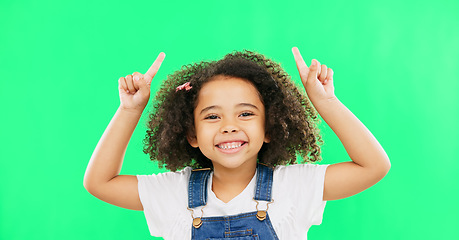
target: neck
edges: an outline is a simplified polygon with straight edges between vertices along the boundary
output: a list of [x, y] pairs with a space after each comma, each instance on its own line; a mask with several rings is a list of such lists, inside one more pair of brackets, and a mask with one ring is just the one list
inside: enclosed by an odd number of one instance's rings
[[224, 168], [226, 167], [220, 165], [214, 164], [214, 170], [213, 179], [215, 179], [220, 182], [227, 183], [231, 185], [235, 184], [246, 183], [246, 185], [250, 182], [254, 175], [256, 171], [256, 165], [257, 167], [256, 161], [255, 163], [251, 163], [245, 164], [237, 168]]
[[220, 165], [214, 164], [214, 172], [212, 180], [212, 190], [221, 201], [227, 202], [231, 200], [245, 189], [255, 174], [256, 170], [256, 162], [251, 164], [234, 169], [229, 169], [224, 167]]

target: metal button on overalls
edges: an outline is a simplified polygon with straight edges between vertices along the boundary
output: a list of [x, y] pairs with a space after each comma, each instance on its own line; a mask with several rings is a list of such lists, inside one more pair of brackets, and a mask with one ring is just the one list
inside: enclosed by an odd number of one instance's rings
[[[269, 167], [259, 164], [257, 165], [256, 188], [254, 200], [257, 201], [257, 207], [256, 211], [236, 215], [215, 217], [198, 217], [193, 219], [192, 226], [192, 240], [220, 240], [229, 239], [238, 240], [259, 239], [263, 240], [278, 239], [270, 220], [267, 209], [259, 210], [258, 207], [258, 201], [263, 201], [272, 202], [271, 194], [273, 175], [273, 170]], [[191, 212], [193, 208], [205, 206], [207, 202], [207, 185], [211, 170], [206, 168], [205, 170], [193, 170], [190, 175], [188, 193], [188, 207]]]

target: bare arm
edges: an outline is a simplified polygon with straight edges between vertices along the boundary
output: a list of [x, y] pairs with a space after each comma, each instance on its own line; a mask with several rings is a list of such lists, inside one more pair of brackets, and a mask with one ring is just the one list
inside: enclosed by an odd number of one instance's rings
[[366, 127], [337, 99], [334, 99], [317, 107], [319, 113], [325, 121], [335, 133], [341, 141], [352, 161], [353, 162], [345, 162], [334, 164], [328, 167], [325, 175], [324, 200], [333, 200], [348, 197], [358, 193], [370, 187], [378, 182], [386, 175], [390, 168], [390, 161], [384, 150], [376, 139]]
[[[84, 186], [90, 194], [108, 203], [125, 208], [136, 210], [144, 210], [139, 198], [137, 184], [138, 184], [136, 176], [119, 175], [127, 146], [134, 130], [149, 99], [151, 81], [158, 70], [164, 58], [164, 54], [161, 53], [150, 68], [145, 75], [135, 72], [133, 76], [129, 75], [125, 78], [123, 77], [119, 79], [119, 88], [121, 104], [101, 138], [94, 151], [86, 170], [84, 178]], [[138, 80], [132, 79], [138, 76]]]
[[348, 197], [356, 194], [366, 189], [380, 181], [386, 175], [390, 168], [390, 161], [384, 150], [376, 139], [366, 127], [338, 100], [334, 94], [333, 79], [333, 71], [325, 66], [314, 60], [310, 67], [306, 66], [298, 50], [294, 47], [293, 51], [299, 72], [304, 86], [310, 99], [314, 106], [325, 121], [335, 133], [341, 141], [352, 161], [334, 164], [328, 167], [325, 175], [324, 192], [323, 200], [333, 200]]

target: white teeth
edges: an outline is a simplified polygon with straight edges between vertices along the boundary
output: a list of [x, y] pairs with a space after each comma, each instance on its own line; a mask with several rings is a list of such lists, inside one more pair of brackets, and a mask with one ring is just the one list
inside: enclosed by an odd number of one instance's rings
[[227, 143], [219, 145], [218, 146], [218, 147], [225, 150], [237, 148], [241, 146], [242, 146], [243, 143]]

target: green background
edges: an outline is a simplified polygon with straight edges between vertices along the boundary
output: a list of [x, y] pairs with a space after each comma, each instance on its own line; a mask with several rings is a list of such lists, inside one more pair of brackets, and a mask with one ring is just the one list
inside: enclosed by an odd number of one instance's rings
[[[145, 72], [160, 51], [164, 51], [167, 56], [155, 80], [159, 82], [182, 65], [202, 60], [218, 59], [233, 50], [255, 50], [281, 63], [295, 80], [299, 78], [291, 51], [292, 46], [298, 46], [307, 62], [315, 58], [334, 69], [336, 95], [375, 135], [391, 158], [392, 168], [386, 177], [372, 188], [352, 197], [327, 203], [322, 225], [311, 227], [308, 239], [459, 239], [458, 218], [458, 167], [459, 77], [459, 2], [454, 0], [422, 1], [165, 1], [20, 1], [0, 0], [0, 100], [1, 104], [0, 199], [0, 239], [151, 239], [143, 213], [112, 206], [93, 197], [83, 188], [83, 176], [93, 150], [119, 104], [117, 79], [135, 71]], [[122, 174], [151, 174], [162, 171], [142, 153], [145, 112], [127, 150]], [[322, 125], [324, 137], [323, 163], [328, 164], [350, 160], [331, 129]]]

